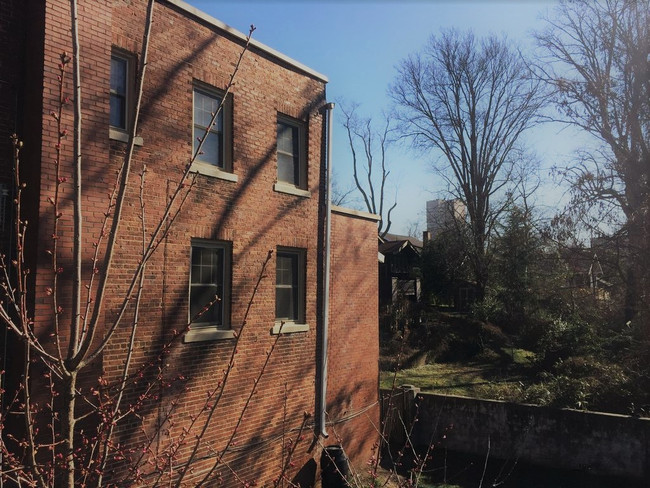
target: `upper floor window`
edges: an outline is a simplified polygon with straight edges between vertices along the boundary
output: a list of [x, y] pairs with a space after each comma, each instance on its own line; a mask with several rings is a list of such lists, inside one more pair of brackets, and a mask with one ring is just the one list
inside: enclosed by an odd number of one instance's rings
[[224, 96], [215, 90], [195, 86], [193, 92], [193, 126], [194, 154], [198, 150], [201, 140], [205, 139], [200, 151], [195, 160], [197, 169], [200, 173], [203, 166], [209, 170], [205, 173], [209, 174], [210, 166], [232, 173], [231, 136], [232, 100], [228, 97], [217, 115], [212, 125], [211, 122], [221, 103]]
[[131, 102], [130, 97], [132, 96], [130, 88], [131, 84], [130, 82], [133, 69], [132, 59], [125, 55], [113, 53], [111, 57], [110, 90], [110, 125], [115, 128], [123, 130], [128, 130], [128, 110]]
[[288, 183], [304, 190], [307, 186], [306, 149], [306, 134], [304, 122], [302, 122], [279, 114], [277, 122], [277, 160], [278, 182]]

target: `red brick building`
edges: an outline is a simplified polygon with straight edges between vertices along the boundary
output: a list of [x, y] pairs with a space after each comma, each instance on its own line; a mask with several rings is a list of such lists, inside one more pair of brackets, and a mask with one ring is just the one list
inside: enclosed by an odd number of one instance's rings
[[[171, 438], [190, 425], [205, 405], [206, 392], [215, 389], [232, 351], [267, 253], [273, 251], [266, 273], [251, 304], [224, 396], [202, 439], [195, 467], [197, 478], [229, 437], [282, 324], [282, 333], [231, 448], [225, 453], [230, 469], [219, 472], [224, 481], [233, 481], [232, 471], [242, 479], [263, 484], [278, 476], [282, 460], [281, 437], [301, 424], [304, 412], [311, 414], [307, 434], [296, 451], [292, 476], [306, 485], [315, 482], [322, 445], [342, 443], [354, 463], [361, 466], [371, 457], [378, 423], [378, 353], [376, 217], [335, 207], [331, 219], [331, 283], [327, 334], [324, 322], [324, 282], [326, 246], [326, 77], [253, 40], [222, 111], [191, 169], [198, 177], [181, 212], [147, 267], [134, 358], [136, 365], [158, 360], [168, 377], [184, 376], [184, 391], [174, 408], [174, 425], [169, 428]], [[226, 89], [246, 36], [179, 0], [156, 1], [132, 173], [133, 180], [147, 166], [144, 196], [147, 223], [163, 219], [163, 209]], [[10, 0], [0, 16], [0, 40], [12, 48], [1, 53], [4, 73], [0, 84], [1, 182], [10, 191], [11, 157], [8, 135], [15, 131], [25, 143], [20, 169], [27, 181], [25, 212], [30, 221], [27, 260], [32, 263], [33, 305], [36, 328], [44, 335], [52, 331], [52, 306], [45, 291], [52, 283], [51, 265], [46, 252], [52, 241], [51, 197], [55, 189], [56, 125], [49, 113], [57, 108], [60, 53], [71, 52], [69, 5], [65, 0]], [[83, 129], [83, 260], [90, 264], [116, 172], [124, 156], [146, 12], [145, 0], [84, 0], [80, 2], [80, 31]], [[106, 321], [116, 313], [140, 258], [140, 203], [138, 181], [129, 189], [104, 310]], [[119, 378], [131, 329], [119, 330], [94, 367], [107, 382]], [[69, 284], [72, 247], [71, 202], [64, 184], [58, 240], [63, 291]], [[160, 422], [177, 392], [173, 386], [142, 414], [145, 426]], [[216, 295], [222, 297], [160, 358], [161, 347]], [[118, 439], [125, 445], [142, 441], [145, 435], [137, 421], [118, 425]], [[325, 363], [327, 426], [318, 421]], [[71, 153], [67, 144], [60, 175], [69, 177]], [[5, 227], [1, 244], [6, 247], [12, 240], [10, 225]], [[72, 127], [71, 110], [64, 112], [64, 126]], [[179, 463], [189, 455], [189, 445], [179, 450]], [[323, 356], [325, 336], [328, 340], [327, 357]], [[5, 359], [19, 361], [6, 350]], [[88, 263], [84, 280], [93, 273]], [[137, 388], [128, 391], [132, 398], [139, 394]], [[72, 93], [69, 81], [63, 90]]]

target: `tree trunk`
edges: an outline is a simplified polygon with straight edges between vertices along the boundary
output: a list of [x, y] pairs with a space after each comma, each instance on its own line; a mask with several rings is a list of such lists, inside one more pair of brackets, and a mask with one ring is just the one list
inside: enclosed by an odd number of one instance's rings
[[76, 471], [75, 464], [75, 428], [76, 420], [75, 416], [77, 372], [73, 371], [67, 379], [65, 383], [64, 402], [63, 408], [64, 412], [63, 424], [63, 433], [65, 441], [66, 475], [65, 486], [68, 488], [74, 488]]

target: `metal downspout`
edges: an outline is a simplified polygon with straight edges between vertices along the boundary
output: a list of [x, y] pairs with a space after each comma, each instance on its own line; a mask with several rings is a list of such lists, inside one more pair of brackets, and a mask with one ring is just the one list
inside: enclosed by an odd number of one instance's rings
[[335, 104], [330, 102], [325, 105], [327, 117], [327, 134], [326, 145], [327, 157], [326, 162], [327, 166], [326, 171], [326, 200], [325, 245], [324, 268], [323, 324], [321, 337], [320, 384], [320, 396], [319, 400], [320, 412], [319, 419], [320, 435], [326, 438], [328, 437], [326, 426], [327, 369], [328, 349], [329, 315], [330, 267], [331, 233], [331, 187], [332, 165], [332, 153], [331, 149], [332, 137], [332, 128], [333, 124], [332, 113]]

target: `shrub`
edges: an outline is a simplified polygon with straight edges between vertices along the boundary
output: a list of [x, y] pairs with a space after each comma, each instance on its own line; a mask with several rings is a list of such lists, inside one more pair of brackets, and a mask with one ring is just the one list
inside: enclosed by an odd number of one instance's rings
[[546, 405], [561, 408], [571, 408], [624, 413], [629, 413], [630, 395], [628, 386], [629, 380], [622, 368], [617, 365], [601, 361], [591, 356], [580, 356], [558, 361], [552, 372], [544, 372], [540, 374], [541, 382], [527, 388], [522, 395], [522, 401], [542, 405]]
[[470, 310], [471, 316], [477, 320], [485, 322], [494, 322], [498, 323], [503, 321], [503, 312], [504, 308], [503, 304], [494, 293], [488, 292], [483, 300], [472, 303]]
[[536, 353], [538, 366], [548, 371], [558, 362], [566, 359], [572, 356], [593, 354], [600, 350], [600, 340], [590, 325], [580, 320], [566, 320], [558, 318], [546, 321], [542, 320], [531, 321], [523, 332], [522, 343]]

